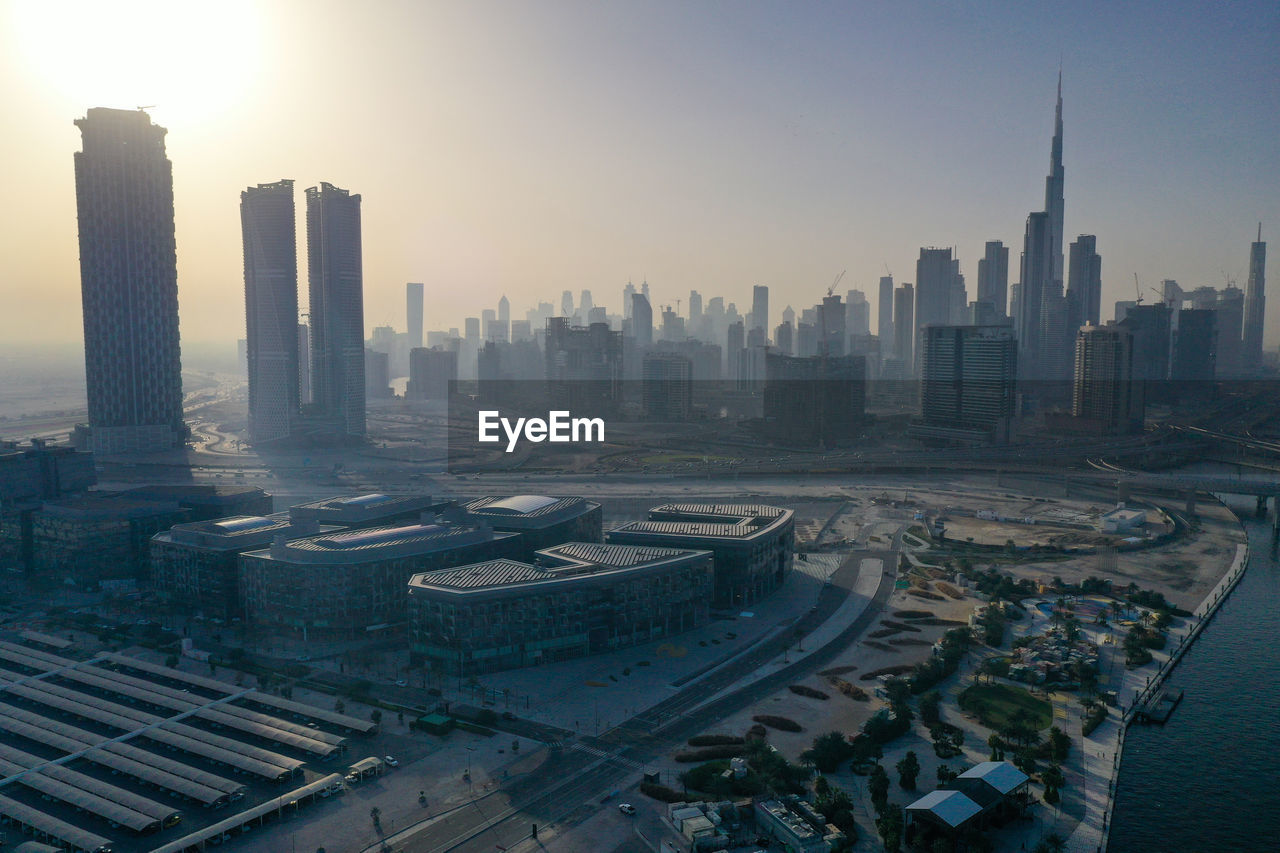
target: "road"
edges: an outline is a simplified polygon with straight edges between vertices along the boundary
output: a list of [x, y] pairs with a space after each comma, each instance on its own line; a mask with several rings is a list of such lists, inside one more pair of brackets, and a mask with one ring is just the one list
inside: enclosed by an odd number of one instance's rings
[[508, 848], [529, 837], [534, 823], [541, 827], [575, 821], [585, 802], [597, 802], [635, 776], [640, 769], [684, 743], [691, 736], [824, 666], [849, 646], [876, 620], [892, 592], [897, 554], [895, 550], [853, 553], [833, 575], [831, 586], [824, 588], [814, 609], [799, 621], [796, 630], [808, 634], [833, 614], [850, 593], [862, 559], [879, 558], [885, 567], [876, 590], [866, 609], [835, 638], [794, 663], [703, 705], [707, 698], [730, 687], [791, 646], [795, 635], [788, 633], [761, 644], [677, 694], [597, 738], [584, 738], [578, 748], [553, 749], [540, 769], [504, 787], [500, 793], [434, 821], [410, 837], [398, 836], [390, 848], [398, 853], [476, 853]]

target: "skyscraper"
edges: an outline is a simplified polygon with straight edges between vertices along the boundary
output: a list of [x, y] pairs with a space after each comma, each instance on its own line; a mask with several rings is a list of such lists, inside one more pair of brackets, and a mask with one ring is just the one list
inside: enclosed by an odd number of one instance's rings
[[1262, 366], [1262, 347], [1265, 310], [1265, 277], [1266, 243], [1261, 240], [1261, 223], [1258, 225], [1258, 239], [1251, 245], [1248, 280], [1245, 293], [1242, 360], [1244, 370], [1251, 373], [1256, 371]]
[[817, 306], [818, 314], [818, 326], [821, 337], [819, 354], [832, 357], [841, 357], [845, 355], [847, 342], [846, 321], [846, 308], [839, 295], [834, 294], [823, 297], [821, 305]]
[[1039, 367], [1041, 352], [1041, 316], [1045, 292], [1050, 287], [1052, 263], [1050, 257], [1051, 230], [1049, 213], [1033, 211], [1027, 218], [1018, 292], [1018, 315], [1015, 319], [1015, 328], [1019, 343], [1019, 370], [1024, 378], [1040, 378]]
[[904, 374], [909, 377], [914, 375], [914, 352], [916, 328], [914, 320], [914, 289], [911, 283], [905, 283], [894, 290], [894, 312], [893, 325], [895, 334], [894, 351], [895, 356], [901, 363]]
[[424, 339], [423, 335], [424, 313], [424, 283], [406, 283], [408, 347], [412, 349], [423, 347]]
[[769, 290], [767, 286], [755, 285], [753, 289], [752, 309], [748, 324], [748, 330], [758, 328], [768, 331], [769, 309]]
[[986, 241], [984, 258], [979, 260], [978, 269], [977, 302], [990, 305], [998, 317], [1008, 317], [1008, 267], [1009, 251], [1002, 241]]
[[1070, 246], [1070, 263], [1068, 284], [1066, 294], [1068, 305], [1068, 328], [1072, 335], [1082, 326], [1100, 324], [1101, 275], [1101, 260], [1096, 250], [1096, 235], [1080, 235]]
[[510, 304], [505, 294], [499, 300], [497, 312], [497, 322], [500, 327], [500, 335], [497, 339], [510, 341]]
[[241, 212], [244, 264], [248, 373], [248, 435], [253, 444], [288, 439], [300, 409], [296, 228], [292, 179], [248, 188], [241, 193]]
[[323, 182], [306, 190], [306, 219], [308, 250], [309, 307], [312, 332], [312, 396], [319, 416], [329, 421], [338, 436], [359, 437], [365, 434], [365, 406], [363, 291], [360, 196]]
[[82, 151], [74, 154], [79, 239], [90, 449], [103, 454], [168, 449], [181, 444], [187, 432], [183, 420], [172, 171], [163, 146], [166, 129], [153, 124], [145, 112], [92, 107], [76, 124], [82, 134]]
[[887, 357], [892, 354], [894, 341], [893, 320], [893, 294], [894, 288], [892, 275], [887, 275], [879, 278], [878, 304], [877, 311], [878, 322], [877, 327], [877, 334], [880, 339], [881, 350], [882, 356]]
[[1049, 173], [1046, 177], [1045, 202], [1044, 209], [1049, 218], [1048, 227], [1049, 231], [1048, 240], [1049, 264], [1046, 278], [1048, 282], [1064, 282], [1063, 242], [1064, 238], [1064, 194], [1065, 172], [1063, 164], [1063, 121], [1062, 76], [1060, 71], [1058, 79], [1054, 134], [1051, 145], [1051, 160]]
[[653, 311], [647, 297], [642, 293], [633, 293], [632, 298], [631, 325], [632, 331], [638, 350], [653, 344]]

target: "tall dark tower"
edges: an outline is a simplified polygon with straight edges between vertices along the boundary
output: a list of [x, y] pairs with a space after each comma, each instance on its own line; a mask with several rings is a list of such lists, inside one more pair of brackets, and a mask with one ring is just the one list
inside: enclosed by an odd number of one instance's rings
[[248, 429], [250, 441], [256, 443], [288, 439], [299, 410], [299, 367], [296, 229], [292, 179], [248, 188], [240, 194], [244, 261], [248, 371]]
[[424, 283], [406, 283], [407, 329], [410, 349], [424, 347]]
[[312, 335], [312, 397], [319, 416], [329, 422], [339, 437], [362, 437], [365, 433], [365, 407], [363, 292], [360, 197], [326, 183], [306, 190], [306, 215], [310, 312]]
[[103, 454], [160, 450], [180, 446], [187, 432], [183, 419], [172, 170], [163, 145], [166, 129], [153, 124], [146, 112], [92, 107], [76, 124], [82, 134], [82, 151], [74, 154], [79, 235], [90, 449]]
[[1261, 240], [1261, 223], [1259, 223], [1257, 240], [1251, 245], [1249, 273], [1245, 296], [1243, 330], [1243, 347], [1242, 358], [1244, 369], [1248, 372], [1256, 372], [1262, 366], [1262, 346], [1265, 309], [1265, 275], [1266, 243]]
[[990, 305], [996, 316], [1002, 318], [1008, 315], [1008, 271], [1009, 251], [1002, 241], [986, 241], [984, 257], [978, 261], [978, 271], [977, 301]]
[[1055, 132], [1052, 140], [1050, 171], [1046, 178], [1045, 203], [1044, 211], [1049, 215], [1049, 249], [1052, 266], [1048, 278], [1049, 282], [1057, 282], [1060, 291], [1064, 280], [1064, 261], [1063, 252], [1064, 230], [1064, 186], [1065, 172], [1062, 159], [1063, 153], [1063, 124], [1062, 75], [1060, 70], [1058, 81], [1055, 117]]

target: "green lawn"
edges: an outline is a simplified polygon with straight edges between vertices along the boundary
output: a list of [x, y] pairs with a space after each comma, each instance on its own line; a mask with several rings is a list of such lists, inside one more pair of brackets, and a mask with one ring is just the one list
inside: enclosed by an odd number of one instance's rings
[[1052, 706], [1048, 701], [1034, 696], [1024, 688], [1000, 683], [972, 684], [960, 694], [959, 701], [962, 708], [976, 712], [984, 725], [997, 730], [1004, 726], [1017, 710], [1024, 709], [1034, 717], [1037, 730], [1050, 727], [1052, 720]]

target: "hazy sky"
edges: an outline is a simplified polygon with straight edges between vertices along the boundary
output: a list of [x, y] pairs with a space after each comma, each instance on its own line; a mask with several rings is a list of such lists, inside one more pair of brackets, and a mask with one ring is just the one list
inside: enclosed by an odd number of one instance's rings
[[0, 216], [0, 342], [81, 341], [73, 155], [81, 146], [73, 121], [93, 106], [152, 106], [174, 168], [183, 343], [230, 341], [244, 334], [239, 192], [248, 185], [292, 177], [300, 190], [324, 180], [363, 195], [366, 325], [404, 326], [404, 281], [427, 282], [427, 328], [453, 327], [508, 294], [516, 318], [539, 299], [590, 287], [597, 303], [619, 311], [624, 283], [647, 277], [658, 304], [722, 294], [746, 312], [752, 284], [770, 285], [774, 324], [785, 305], [812, 306], [842, 269], [841, 288], [874, 289], [887, 264], [898, 282], [913, 281], [919, 246], [956, 246], [973, 297], [984, 240], [1005, 240], [1015, 281], [1025, 216], [1042, 205], [1059, 60], [1065, 75], [1066, 236], [1095, 233], [1103, 260], [1104, 319], [1114, 299], [1132, 298], [1135, 271], [1145, 290], [1170, 277], [1189, 287], [1247, 278], [1248, 250], [1260, 219], [1272, 247], [1268, 346], [1280, 336], [1280, 3], [1145, 3], [577, 2], [559, 1], [148, 3], [1, 2], [0, 95], [7, 120], [0, 147], [9, 189]]

